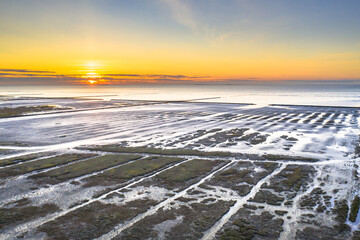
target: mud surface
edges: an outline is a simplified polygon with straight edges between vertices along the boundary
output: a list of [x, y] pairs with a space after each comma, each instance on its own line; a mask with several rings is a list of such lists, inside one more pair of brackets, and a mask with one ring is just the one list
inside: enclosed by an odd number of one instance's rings
[[[182, 102], [160, 102], [82, 99], [21, 98], [8, 98], [2, 105], [3, 112], [15, 114], [1, 116], [0, 124], [0, 239], [242, 239], [360, 239], [359, 197], [359, 108], [295, 106], [268, 106], [262, 107], [233, 104]], [[56, 106], [49, 109], [42, 106]]]

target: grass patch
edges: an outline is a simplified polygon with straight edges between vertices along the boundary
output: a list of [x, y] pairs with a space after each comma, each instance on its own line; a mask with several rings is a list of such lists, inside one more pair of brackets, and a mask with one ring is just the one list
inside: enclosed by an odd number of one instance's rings
[[136, 155], [125, 155], [115, 154], [113, 155], [107, 155], [90, 159], [86, 161], [78, 162], [46, 172], [31, 176], [31, 177], [35, 179], [52, 178], [59, 181], [63, 181], [81, 176], [90, 173], [103, 170], [107, 168], [115, 166], [119, 164], [123, 163], [140, 158], [142, 156]]
[[30, 154], [22, 156], [10, 158], [8, 159], [0, 160], [0, 166], [7, 166], [12, 165], [17, 163], [22, 162], [33, 160], [37, 158], [45, 156], [51, 154], [38, 153], [34, 153], [36, 154]]
[[279, 239], [280, 234], [283, 230], [283, 219], [277, 217], [273, 215], [266, 211], [261, 212], [261, 214], [253, 214], [253, 212], [247, 209], [242, 208], [238, 212], [234, 217], [235, 217], [231, 224], [227, 224], [225, 230], [220, 232], [220, 236], [216, 239], [227, 240], [240, 240], [263, 239]]
[[192, 156], [213, 157], [229, 157], [234, 156], [236, 155], [230, 152], [207, 152], [195, 150], [187, 149], [160, 149], [156, 148], [138, 147], [124, 147], [112, 145], [105, 145], [103, 146], [95, 146], [86, 148], [89, 150], [104, 151], [114, 152], [125, 153], [145, 153], [149, 154], [166, 155], [182, 155], [186, 156], [190, 155]]
[[360, 200], [359, 196], [355, 196], [351, 205], [350, 216], [349, 214], [349, 219], [351, 222], [355, 222], [358, 214], [360, 204]]
[[284, 199], [283, 197], [276, 195], [271, 192], [267, 190], [259, 190], [261, 191], [257, 192], [253, 199], [248, 200], [250, 201], [262, 203], [266, 203], [267, 204], [280, 206]]
[[54, 204], [44, 204], [40, 206], [25, 206], [19, 205], [22, 207], [4, 208], [0, 208], [0, 229], [1, 229], [9, 225], [12, 225], [21, 223], [33, 219], [47, 215], [47, 214], [55, 212], [59, 210], [58, 206]]
[[0, 108], [0, 118], [2, 118], [20, 116], [24, 114], [31, 113], [48, 111], [59, 110], [70, 109], [68, 108], [63, 108], [58, 106], [50, 105], [41, 105], [39, 106], [24, 106], [12, 108], [4, 107], [5, 108]]
[[90, 154], [65, 154], [63, 155], [57, 156], [30, 162], [15, 166], [12, 166], [5, 169], [0, 169], [0, 177], [4, 178], [7, 177], [19, 175], [37, 170], [39, 170], [49, 168], [66, 164], [71, 162], [90, 157], [96, 155]]
[[336, 215], [335, 219], [339, 221], [340, 223], [344, 223], [346, 220], [348, 215], [349, 209], [349, 207], [346, 200], [341, 200], [343, 201], [336, 202], [333, 211]]
[[220, 236], [220, 240], [252, 240], [257, 232], [255, 226], [249, 224], [249, 222], [245, 219], [235, 219], [233, 223], [235, 227], [233, 228], [229, 228], [225, 229], [224, 233]]
[[300, 168], [295, 168], [295, 169], [291, 175], [290, 173], [285, 181], [285, 183], [290, 187], [295, 187], [296, 189], [300, 188], [301, 182], [300, 180], [308, 175]]
[[143, 199], [141, 200], [135, 200], [121, 206], [113, 204], [104, 204], [97, 201], [68, 213], [65, 215], [57, 219], [44, 224], [37, 229], [38, 231], [47, 233], [47, 239], [92, 239], [100, 236], [112, 230], [118, 224], [131, 219], [137, 215], [145, 211], [150, 207], [156, 204], [156, 201], [147, 199]]
[[268, 160], [272, 160], [274, 161], [281, 160], [298, 161], [312, 162], [316, 162], [319, 160], [317, 159], [312, 158], [297, 156], [290, 156], [284, 155], [268, 154], [264, 154], [266, 155], [261, 155]]
[[3, 146], [28, 146], [27, 144], [19, 142], [4, 142], [0, 141], [0, 145]]
[[[288, 165], [279, 173], [272, 178], [270, 182], [265, 183], [262, 188], [268, 189], [272, 189], [276, 192], [293, 191], [297, 192], [302, 188], [306, 187], [309, 183], [311, 176], [315, 173], [315, 169], [311, 166], [303, 165]], [[289, 198], [293, 198], [295, 196], [289, 196]]]
[[[181, 205], [177, 208], [164, 210], [164, 208], [159, 209], [155, 214], [146, 217], [142, 219], [129, 228], [121, 232], [119, 236], [115, 237], [114, 240], [120, 240], [124, 239], [128, 240], [151, 239], [179, 239], [194, 240], [201, 239], [205, 231], [215, 224], [220, 219], [223, 214], [225, 214], [234, 203], [235, 202], [226, 202], [221, 200], [212, 204], [193, 203], [188, 205]], [[154, 227], [170, 221], [171, 227], [164, 225], [164, 229], [159, 230], [164, 232], [160, 235], [158, 228]]]
[[[259, 180], [263, 178], [275, 169], [278, 164], [276, 163], [268, 163], [270, 162], [262, 163], [252, 163], [247, 161], [243, 161], [237, 163], [231, 167], [214, 175], [214, 176], [208, 183], [214, 186], [220, 186], [231, 189], [235, 191], [242, 196], [247, 194], [251, 190], [251, 186], [255, 185]], [[255, 171], [253, 170], [258, 167], [265, 168], [265, 171]]]
[[354, 149], [355, 156], [360, 156], [360, 145], [356, 145], [355, 147], [355, 151]]
[[338, 224], [334, 226], [334, 230], [335, 228], [339, 233], [344, 232], [350, 230], [350, 227], [345, 223], [347, 219], [349, 211], [349, 207], [346, 200], [344, 199], [345, 200], [337, 201], [335, 202], [335, 206], [333, 209], [333, 213], [337, 214], [336, 215], [335, 218], [338, 222]]
[[159, 169], [169, 164], [181, 161], [183, 158], [174, 157], [152, 156], [137, 161], [108, 170], [100, 174], [85, 179], [87, 182], [86, 186], [103, 185], [107, 185], [112, 184], [121, 183], [130, 179], [134, 177], [143, 175]]
[[239, 179], [243, 179], [245, 181], [244, 179], [249, 178], [252, 172], [252, 170], [250, 169], [245, 169], [239, 170], [232, 168], [230, 169], [228, 169], [217, 174], [214, 178], [214, 180], [221, 181], [231, 182], [235, 182], [239, 180]]
[[209, 172], [213, 169], [213, 167], [220, 163], [220, 161], [216, 161], [202, 160], [196, 159], [181, 164], [181, 165], [175, 167], [161, 173], [155, 177], [155, 178], [160, 180], [167, 185], [174, 185], [179, 184], [202, 175]]

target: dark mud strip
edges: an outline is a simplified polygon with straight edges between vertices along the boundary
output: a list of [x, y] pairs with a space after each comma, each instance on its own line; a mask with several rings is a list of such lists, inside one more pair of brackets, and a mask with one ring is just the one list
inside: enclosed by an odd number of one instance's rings
[[184, 135], [186, 136], [181, 136], [179, 139], [174, 141], [169, 144], [166, 145], [168, 146], [173, 146], [179, 143], [185, 142], [186, 141], [190, 141], [196, 139], [205, 135], [211, 133], [223, 130], [219, 128], [214, 128], [216, 129], [206, 130], [197, 130], [197, 131], [190, 134]]
[[124, 105], [120, 105], [110, 106], [91, 108], [79, 109], [71, 110], [71, 108], [60, 108], [52, 106], [46, 106], [48, 105], [42, 106], [28, 107], [6, 108], [0, 108], [0, 118], [14, 118], [18, 117], [39, 116], [56, 114], [60, 114], [65, 113], [63, 114], [78, 112], [92, 111], [99, 110], [119, 108], [128, 107], [138, 106], [151, 105], [161, 104], [165, 104], [168, 102], [161, 102], [155, 103], [151, 102], [149, 103], [132, 104]]
[[248, 141], [252, 143], [253, 144], [257, 144], [261, 142], [266, 140], [266, 136], [264, 139], [258, 139], [258, 142], [255, 138], [260, 134], [258, 133], [245, 134], [245, 132], [249, 130], [249, 128], [237, 128], [229, 130], [218, 132], [207, 137], [199, 140], [194, 143], [186, 147], [192, 147], [197, 145], [201, 145], [211, 147], [213, 147], [217, 145], [222, 143], [227, 142], [228, 145], [232, 145], [238, 143], [236, 142], [244, 141]]
[[23, 106], [12, 108], [14, 107], [4, 107], [0, 108], [0, 118], [6, 118], [22, 116], [25, 114], [28, 114], [40, 112], [47, 112], [52, 111], [66, 110], [70, 108], [64, 108], [51, 105], [42, 105], [40, 106]]

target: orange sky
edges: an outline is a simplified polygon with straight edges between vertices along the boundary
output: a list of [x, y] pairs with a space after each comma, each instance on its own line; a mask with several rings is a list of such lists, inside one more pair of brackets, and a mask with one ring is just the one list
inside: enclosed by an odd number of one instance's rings
[[[359, 17], [356, 13], [359, 6], [358, 2], [349, 0], [348, 4], [337, 5], [333, 0], [326, 7], [311, 2], [292, 4], [281, 1], [274, 1], [271, 6], [265, 0], [254, 3], [246, 1], [230, 1], [225, 3], [221, 1], [214, 1], [204, 6], [199, 6], [195, 1], [163, 0], [145, 3], [141, 1], [75, 1], [44, 1], [40, 0], [15, 2], [7, 0], [0, 2], [0, 83], [10, 84], [12, 79], [25, 79], [36, 83], [41, 78], [47, 78], [59, 83], [80, 83], [95, 76], [92, 80], [104, 83], [149, 82], [183, 81], [270, 80], [360, 80], [360, 38]], [[45, 73], [39, 71], [51, 71]]]

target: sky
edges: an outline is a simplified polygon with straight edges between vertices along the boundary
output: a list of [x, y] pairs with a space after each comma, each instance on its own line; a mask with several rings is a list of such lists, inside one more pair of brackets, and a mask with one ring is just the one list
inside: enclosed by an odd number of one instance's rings
[[174, 0], [0, 0], [0, 85], [33, 84], [133, 84], [156, 83], [225, 83], [273, 81], [341, 81], [348, 82], [360, 80], [360, 0]]

